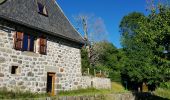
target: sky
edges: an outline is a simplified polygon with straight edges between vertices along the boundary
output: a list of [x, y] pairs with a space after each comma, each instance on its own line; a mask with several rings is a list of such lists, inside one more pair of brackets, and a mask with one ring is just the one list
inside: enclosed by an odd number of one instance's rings
[[[57, 2], [60, 6], [63, 11], [67, 17], [73, 25], [73, 26], [77, 26], [73, 17], [75, 15], [81, 14], [79, 13], [93, 14], [97, 17], [101, 18], [103, 21], [106, 29], [108, 33], [108, 41], [114, 44], [117, 48], [121, 48], [119, 26], [120, 23], [122, 18], [126, 15], [132, 12], [141, 12], [145, 14], [147, 13], [146, 8], [147, 8], [147, 4], [145, 0], [57, 0]], [[80, 33], [83, 35], [83, 34], [81, 31]]]

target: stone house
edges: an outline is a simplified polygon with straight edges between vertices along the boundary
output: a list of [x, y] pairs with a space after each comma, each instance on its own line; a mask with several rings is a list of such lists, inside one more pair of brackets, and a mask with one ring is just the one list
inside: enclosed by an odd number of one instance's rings
[[78, 32], [74, 28], [70, 23], [58, 5], [55, 0], [1, 0], [0, 5], [0, 88], [6, 87], [9, 90], [21, 89], [22, 90], [29, 90], [33, 92], [45, 92], [53, 94], [60, 90], [71, 90], [83, 87], [84, 83], [82, 82], [81, 65], [81, 60], [80, 49], [84, 43], [84, 40]]

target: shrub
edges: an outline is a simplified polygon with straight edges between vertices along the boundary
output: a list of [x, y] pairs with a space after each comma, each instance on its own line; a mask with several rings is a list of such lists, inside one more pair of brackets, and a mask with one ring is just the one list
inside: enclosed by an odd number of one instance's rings
[[170, 82], [163, 82], [160, 84], [160, 88], [169, 89], [170, 89]]

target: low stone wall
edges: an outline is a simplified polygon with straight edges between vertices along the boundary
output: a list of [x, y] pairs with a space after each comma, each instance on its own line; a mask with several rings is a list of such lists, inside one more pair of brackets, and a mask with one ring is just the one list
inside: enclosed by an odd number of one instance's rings
[[[108, 94], [104, 96], [105, 99], [103, 100], [139, 100], [135, 98], [137, 97], [135, 96], [131, 93], [124, 93], [122, 94]], [[94, 100], [95, 100], [95, 99], [94, 98]]]
[[[98, 95], [84, 96], [68, 96], [60, 97], [57, 99], [54, 100], [169, 100], [161, 97], [160, 97], [153, 95], [155, 94], [147, 93], [134, 93], [128, 92], [130, 93], [121, 93], [105, 94]], [[54, 99], [50, 99], [48, 100], [52, 100]]]
[[[33, 98], [25, 99], [27, 98], [23, 99], [12, 99], [15, 100], [136, 100], [135, 97], [136, 96], [132, 96], [134, 95], [130, 93], [126, 93], [124, 94], [114, 94], [102, 95], [98, 95], [84, 96], [67, 96], [57, 97], [53, 97], [39, 98]], [[8, 100], [7, 98], [6, 100]]]
[[86, 76], [82, 76], [83, 84], [84, 84], [84, 88], [93, 87], [97, 89], [111, 89], [111, 80], [108, 78], [102, 78], [96, 77]]
[[63, 97], [59, 97], [58, 100], [136, 100], [136, 99], [134, 95], [130, 93], [127, 93], [123, 94], [115, 94], [101, 95], [87, 96], [71, 96]]
[[[29, 98], [25, 99], [27, 98], [23, 99], [12, 99], [15, 100], [168, 100], [170, 99], [166, 99], [155, 95], [150, 93], [132, 93], [128, 92], [130, 93], [121, 93], [107, 94], [95, 95], [91, 95], [87, 96], [89, 95], [77, 96], [70, 96], [54, 97], [38, 98]], [[6, 98], [5, 100], [7, 100]]]

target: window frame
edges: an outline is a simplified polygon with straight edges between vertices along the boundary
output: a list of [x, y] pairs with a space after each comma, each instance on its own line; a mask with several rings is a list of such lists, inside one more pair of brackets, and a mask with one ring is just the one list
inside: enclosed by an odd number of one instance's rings
[[[46, 6], [39, 2], [37, 2], [37, 5], [38, 13], [47, 17], [48, 17], [48, 13], [47, 8]], [[42, 6], [42, 10], [41, 8]]]
[[13, 75], [17, 75], [18, 73], [19, 67], [17, 66], [11, 66], [11, 74]]
[[15, 32], [14, 35], [14, 47], [12, 47], [16, 50], [22, 50], [23, 46], [23, 37], [24, 33], [22, 32]]
[[40, 36], [39, 39], [39, 53], [45, 55], [47, 54], [47, 38], [44, 36]]
[[[23, 35], [23, 48], [22, 48], [22, 51], [35, 52], [35, 49], [34, 47], [36, 44], [35, 44], [35, 41], [37, 37], [31, 34], [28, 33], [24, 33], [24, 35]], [[34, 44], [31, 46], [32, 43]], [[26, 38], [27, 40], [24, 40]], [[25, 47], [25, 44], [27, 47]], [[26, 43], [24, 43], [25, 41]], [[32, 39], [33, 39], [33, 40]], [[26, 41], [27, 41], [27, 42]], [[27, 44], [26, 44], [27, 43]]]

